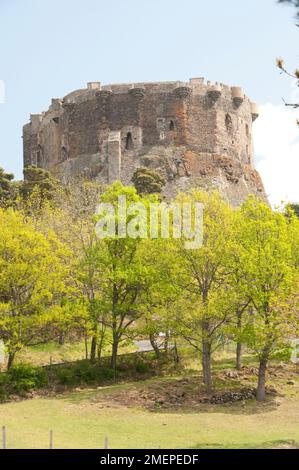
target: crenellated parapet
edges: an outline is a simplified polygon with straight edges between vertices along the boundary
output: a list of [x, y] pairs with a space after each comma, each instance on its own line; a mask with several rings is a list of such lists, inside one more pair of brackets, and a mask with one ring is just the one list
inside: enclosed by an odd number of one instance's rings
[[252, 102], [251, 105], [251, 111], [252, 117], [252, 121], [254, 121], [258, 118], [259, 114], [259, 112], [257, 104]]

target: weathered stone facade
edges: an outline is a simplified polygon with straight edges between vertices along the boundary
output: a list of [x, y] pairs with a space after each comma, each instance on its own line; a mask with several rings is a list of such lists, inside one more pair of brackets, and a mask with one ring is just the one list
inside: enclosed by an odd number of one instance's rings
[[223, 84], [205, 83], [203, 78], [194, 78], [187, 82], [168, 82], [108, 85], [103, 86], [98, 82], [89, 83], [85, 89], [75, 91], [60, 99], [53, 99], [50, 108], [41, 114], [31, 116], [30, 122], [23, 127], [24, 166], [35, 165], [51, 170], [64, 181], [72, 175], [81, 174], [107, 183], [119, 179], [129, 185], [135, 169], [139, 167], [149, 167], [158, 170], [165, 176], [167, 183], [165, 189], [166, 195], [173, 195], [178, 189], [186, 190], [191, 187], [218, 188], [232, 204], [237, 205], [249, 194], [256, 194], [265, 199], [264, 189], [260, 178], [254, 168], [252, 140], [252, 121], [258, 117], [257, 106], [247, 98], [239, 87], [230, 87]]

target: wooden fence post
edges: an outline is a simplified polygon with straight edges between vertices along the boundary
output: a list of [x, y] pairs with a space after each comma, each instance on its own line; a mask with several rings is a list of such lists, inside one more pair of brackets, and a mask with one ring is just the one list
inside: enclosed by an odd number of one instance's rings
[[5, 449], [6, 449], [6, 426], [2, 426], [2, 448]]
[[108, 449], [108, 437], [105, 437], [104, 445], [104, 449]]
[[53, 430], [50, 430], [50, 435], [49, 448], [52, 449], [53, 449]]

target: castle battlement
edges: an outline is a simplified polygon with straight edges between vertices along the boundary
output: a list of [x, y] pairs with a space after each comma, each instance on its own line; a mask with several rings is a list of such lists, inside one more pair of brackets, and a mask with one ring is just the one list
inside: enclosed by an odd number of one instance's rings
[[60, 101], [71, 102], [76, 102], [90, 99], [95, 94], [100, 91], [110, 91], [114, 94], [128, 93], [133, 89], [144, 89], [146, 93], [169, 93], [175, 91], [176, 88], [183, 87], [189, 88], [193, 94], [198, 94], [202, 95], [211, 93], [211, 90], [216, 90], [220, 92], [220, 94], [230, 95], [232, 99], [243, 97], [243, 99], [248, 99], [241, 88], [237, 86], [230, 86], [222, 83], [207, 81], [202, 77], [192, 78], [187, 82], [179, 81], [157, 82], [144, 82], [120, 84], [112, 84], [102, 85], [101, 82], [88, 82], [86, 88], [74, 91], [67, 95]]
[[[48, 110], [40, 114], [31, 114], [29, 123], [23, 127], [24, 151], [24, 165], [35, 165], [55, 171], [63, 179], [75, 173], [83, 173], [107, 182], [119, 179], [129, 183], [134, 169], [150, 160], [149, 166], [158, 168], [164, 158], [164, 167], [172, 165], [171, 160], [180, 154], [183, 161], [190, 152], [200, 160], [200, 155], [211, 155], [211, 160], [216, 156], [231, 159], [234, 165], [253, 169], [252, 123], [258, 116], [257, 104], [251, 102], [239, 86], [229, 86], [222, 83], [206, 81], [203, 77], [196, 77], [186, 81], [149, 82], [103, 85], [99, 82], [89, 82], [86, 88], [73, 91], [62, 98], [53, 99]], [[184, 162], [178, 172], [191, 181], [192, 171], [183, 171]], [[173, 171], [169, 170], [167, 178], [171, 180]], [[153, 157], [144, 157], [155, 152]], [[197, 177], [205, 176], [200, 174], [192, 174]], [[197, 168], [194, 173], [201, 172]]]

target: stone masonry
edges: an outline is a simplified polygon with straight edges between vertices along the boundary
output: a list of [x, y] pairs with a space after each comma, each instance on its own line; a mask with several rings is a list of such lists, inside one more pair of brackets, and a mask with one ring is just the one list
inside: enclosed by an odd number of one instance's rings
[[255, 194], [266, 200], [262, 182], [254, 167], [252, 137], [252, 123], [258, 116], [257, 106], [248, 99], [239, 87], [230, 87], [225, 84], [205, 82], [203, 78], [193, 78], [188, 82], [166, 82], [108, 85], [103, 86], [98, 82], [88, 83], [86, 89], [77, 90], [60, 99], [54, 99], [46, 112], [30, 115], [30, 122], [23, 127], [24, 166], [33, 165], [50, 170], [64, 182], [78, 174], [107, 183], [117, 180], [130, 184], [135, 168], [146, 167], [158, 170], [166, 178], [165, 194], [172, 197], [177, 191], [197, 187], [207, 189], [218, 188], [227, 200], [235, 206], [240, 204], [249, 194]]

